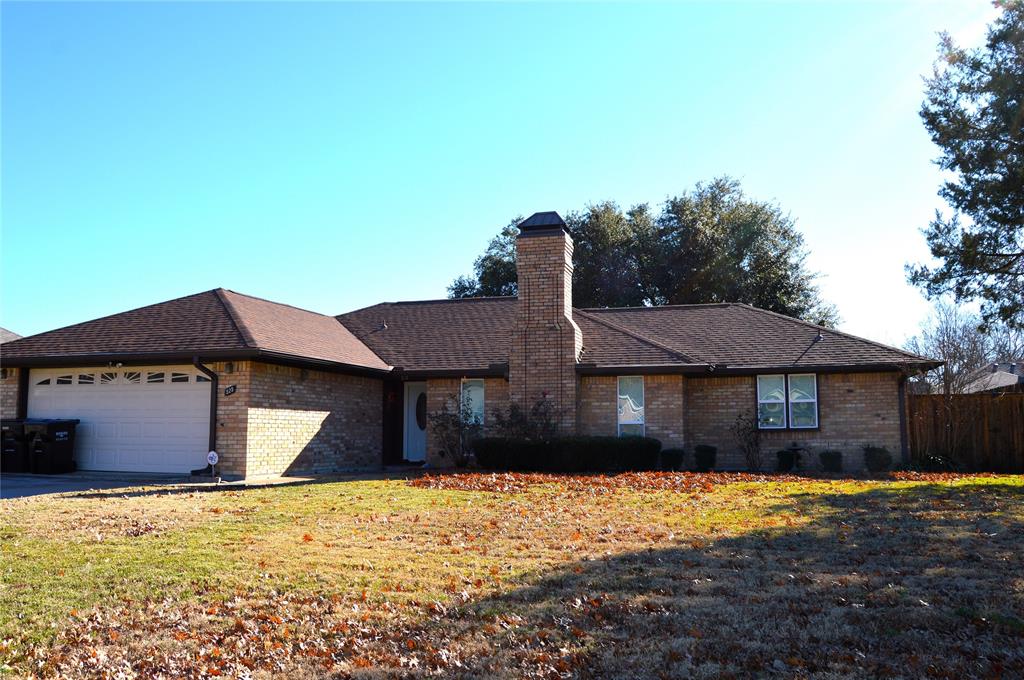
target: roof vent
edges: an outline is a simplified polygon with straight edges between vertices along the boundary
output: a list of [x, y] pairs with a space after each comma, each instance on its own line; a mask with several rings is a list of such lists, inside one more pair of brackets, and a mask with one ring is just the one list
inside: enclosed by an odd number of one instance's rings
[[387, 324], [385, 319], [382, 319], [381, 323], [380, 330], [385, 330], [388, 328], [388, 324]]

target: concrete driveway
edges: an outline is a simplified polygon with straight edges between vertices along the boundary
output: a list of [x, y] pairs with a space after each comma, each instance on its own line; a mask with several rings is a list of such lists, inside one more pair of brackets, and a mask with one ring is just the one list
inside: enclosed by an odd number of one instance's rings
[[146, 485], [169, 485], [187, 483], [189, 476], [140, 473], [89, 472], [80, 471], [72, 473], [57, 475], [5, 474], [0, 475], [0, 498], [8, 499], [50, 494], [135, 487]]

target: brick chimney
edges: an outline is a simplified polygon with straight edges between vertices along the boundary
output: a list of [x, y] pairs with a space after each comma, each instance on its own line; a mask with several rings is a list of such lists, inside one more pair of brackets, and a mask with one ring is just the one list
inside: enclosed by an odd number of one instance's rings
[[509, 359], [510, 400], [528, 412], [539, 399], [549, 399], [559, 416], [563, 431], [570, 433], [575, 431], [577, 377], [575, 367], [582, 350], [582, 333], [572, 317], [572, 263], [573, 243], [565, 223], [556, 212], [542, 212], [533, 215], [519, 225], [520, 233], [517, 242], [518, 301]]

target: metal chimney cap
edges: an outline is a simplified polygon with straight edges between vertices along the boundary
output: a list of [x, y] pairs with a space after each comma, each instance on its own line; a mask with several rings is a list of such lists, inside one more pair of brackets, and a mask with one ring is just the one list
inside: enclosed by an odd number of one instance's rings
[[536, 212], [518, 225], [521, 235], [527, 235], [533, 233], [561, 230], [568, 233], [568, 228], [565, 222], [557, 212], [554, 211]]

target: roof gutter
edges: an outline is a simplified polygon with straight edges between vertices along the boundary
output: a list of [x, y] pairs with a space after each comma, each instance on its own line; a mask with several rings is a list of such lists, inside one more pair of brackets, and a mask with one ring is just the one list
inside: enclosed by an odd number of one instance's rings
[[395, 367], [393, 375], [403, 381], [451, 378], [508, 378], [508, 363], [493, 363], [486, 368], [444, 369], [418, 369], [408, 370]]

